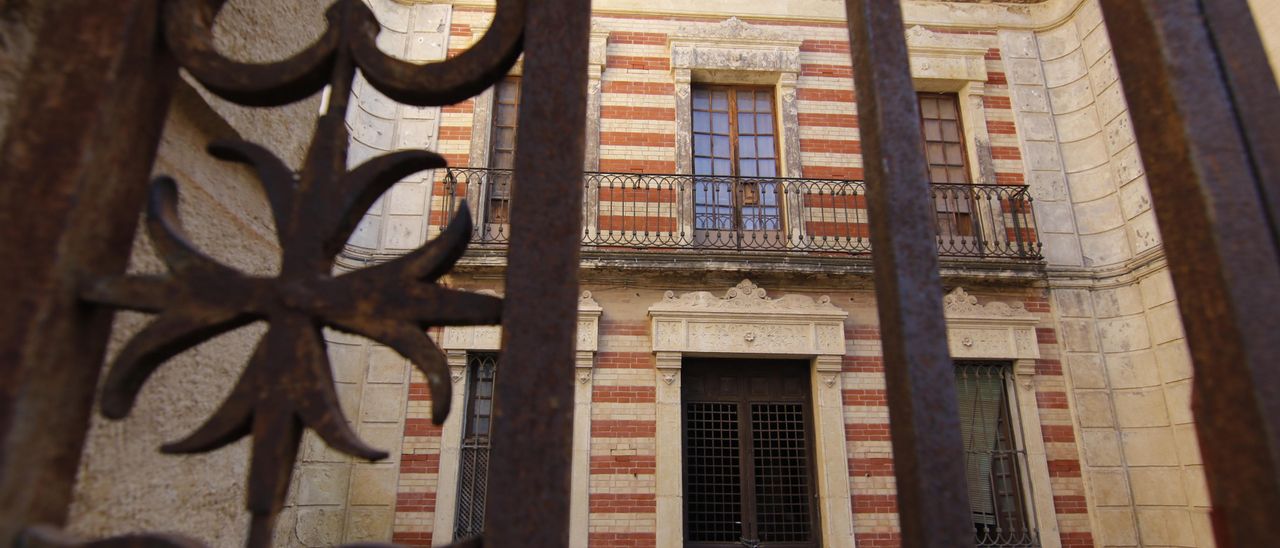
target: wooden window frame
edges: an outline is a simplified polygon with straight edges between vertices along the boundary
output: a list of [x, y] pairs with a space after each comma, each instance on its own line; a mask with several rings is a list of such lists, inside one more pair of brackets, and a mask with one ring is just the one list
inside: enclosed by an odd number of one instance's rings
[[[743, 179], [781, 179], [782, 165], [780, 135], [784, 131], [778, 120], [779, 106], [776, 88], [766, 85], [695, 84], [691, 85], [689, 100], [691, 116], [696, 116], [698, 110], [693, 107], [694, 95], [700, 91], [728, 91], [728, 107], [731, 175], [696, 174], [696, 164], [699, 156], [695, 138], [697, 133], [691, 118], [689, 129], [690, 138], [691, 174], [695, 179], [700, 176], [711, 177], [720, 177], [737, 181], [733, 189], [733, 231], [744, 231], [743, 207], [761, 207], [759, 199], [760, 194], [759, 183], [743, 182]], [[774, 176], [745, 176], [740, 173], [740, 165], [738, 107], [737, 95], [739, 91], [763, 92], [768, 93], [773, 131], [770, 135], [773, 141]], [[778, 182], [776, 210], [777, 208], [777, 229], [753, 229], [753, 231], [786, 233], [786, 222], [784, 194]], [[755, 189], [756, 203], [748, 204], [744, 200], [749, 184]], [[695, 219], [695, 230], [712, 232], [724, 229], [710, 228], [697, 228]], [[697, 204], [696, 191], [693, 196], [695, 211]], [[761, 135], [752, 133], [753, 138]], [[710, 156], [714, 163], [715, 156]]]

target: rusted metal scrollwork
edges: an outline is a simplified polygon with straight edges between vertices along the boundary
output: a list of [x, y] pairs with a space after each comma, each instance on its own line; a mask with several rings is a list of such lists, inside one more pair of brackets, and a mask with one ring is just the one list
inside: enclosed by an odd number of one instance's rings
[[[416, 106], [448, 105], [479, 93], [507, 73], [522, 51], [524, 0], [500, 0], [492, 29], [472, 49], [450, 60], [421, 66], [390, 58], [378, 50], [374, 41], [380, 28], [370, 9], [358, 0], [339, 0], [327, 11], [328, 29], [314, 44], [283, 62], [252, 65], [228, 60], [213, 49], [212, 24], [225, 0], [168, 0], [161, 9], [165, 41], [180, 65], [213, 93], [239, 104], [266, 107], [296, 102], [330, 86], [332, 100], [321, 118], [300, 174], [295, 174], [269, 150], [247, 141], [215, 142], [208, 149], [213, 156], [253, 168], [270, 203], [282, 252], [281, 272], [274, 278], [251, 277], [219, 263], [198, 251], [184, 234], [178, 215], [178, 192], [174, 180], [161, 176], [152, 183], [146, 217], [147, 233], [170, 271], [165, 275], [129, 275], [96, 280], [82, 288], [82, 299], [102, 305], [157, 314], [157, 318], [130, 340], [112, 363], [101, 400], [101, 413], [114, 420], [127, 416], [147, 378], [171, 357], [210, 338], [252, 322], [264, 321], [270, 325], [230, 395], [206, 422], [186, 438], [163, 446], [164, 453], [210, 452], [246, 436], [253, 437], [247, 503], [252, 516], [248, 546], [270, 546], [276, 517], [284, 504], [302, 434], [311, 428], [330, 446], [348, 455], [373, 460], [388, 457], [386, 452], [366, 445], [352, 430], [340, 407], [322, 335], [325, 326], [367, 337], [388, 346], [413, 362], [426, 376], [431, 390], [433, 421], [441, 424], [449, 411], [451, 391], [445, 356], [424, 332], [428, 326], [496, 324], [501, 319], [501, 299], [444, 288], [435, 283], [464, 254], [471, 232], [471, 217], [463, 212], [432, 242], [395, 260], [340, 276], [333, 275], [334, 258], [373, 202], [400, 179], [415, 172], [446, 167], [443, 157], [428, 151], [402, 151], [375, 158], [349, 171], [346, 167], [349, 137], [344, 121], [357, 67], [374, 87], [398, 101]], [[195, 541], [169, 536], [141, 534], [88, 544], [94, 546], [194, 546]], [[73, 545], [48, 529], [32, 529], [26, 535], [33, 545]]]

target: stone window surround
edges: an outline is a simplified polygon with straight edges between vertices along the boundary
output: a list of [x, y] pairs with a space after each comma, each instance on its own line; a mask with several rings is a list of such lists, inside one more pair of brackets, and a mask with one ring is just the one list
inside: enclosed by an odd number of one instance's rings
[[840, 371], [845, 350], [844, 322], [849, 314], [831, 304], [829, 297], [813, 298], [794, 294], [775, 299], [747, 279], [721, 297], [705, 292], [692, 292], [677, 296], [671, 291], [649, 308], [656, 361], [656, 469], [657, 485], [656, 546], [680, 546], [683, 542], [683, 485], [681, 372], [683, 357], [797, 358], [810, 360], [815, 443], [816, 480], [823, 547], [853, 547], [853, 527]]
[[[583, 291], [578, 301], [578, 324], [575, 366], [575, 393], [570, 520], [570, 546], [587, 546], [591, 410], [592, 388], [592, 370], [598, 346], [599, 322], [603, 310], [588, 291]], [[445, 421], [441, 433], [436, 505], [433, 529], [433, 543], [452, 540], [456, 510], [456, 494], [458, 487], [463, 414], [454, 409]], [[468, 352], [498, 352], [501, 346], [501, 326], [496, 326], [445, 327], [440, 339], [440, 347], [445, 351], [453, 383], [453, 402], [464, 401], [468, 382], [466, 373]], [[500, 296], [496, 291], [481, 289], [480, 294]]]
[[1011, 398], [1010, 409], [1017, 444], [1026, 451], [1025, 500], [1031, 501], [1042, 548], [1060, 548], [1061, 544], [1036, 394], [1035, 363], [1040, 356], [1035, 327], [1040, 318], [1018, 305], [1013, 306], [1002, 302], [990, 302], [982, 306], [960, 286], [944, 297], [944, 312], [947, 322], [949, 351], [953, 359], [1012, 362], [1013, 374], [1005, 389]]
[[988, 76], [985, 57], [988, 48], [974, 45], [971, 37], [934, 32], [918, 25], [909, 28], [906, 33], [913, 82], [917, 91], [957, 94], [969, 162], [970, 179], [977, 184], [996, 184], [984, 103], [985, 86]]
[[[675, 165], [677, 174], [693, 174], [691, 93], [693, 84], [742, 85], [772, 85], [775, 97], [775, 124], [779, 153], [779, 177], [800, 178], [802, 173], [796, 87], [801, 67], [798, 55], [802, 37], [746, 23], [733, 16], [718, 24], [694, 24], [677, 29], [668, 39], [675, 94], [676, 118]], [[683, 233], [693, 234], [693, 209], [689, 208], [680, 221]], [[797, 219], [800, 215], [794, 200], [785, 200], [783, 218]], [[684, 188], [679, 199], [686, 203], [693, 203], [693, 188]], [[790, 237], [798, 238], [801, 223], [788, 223]]]

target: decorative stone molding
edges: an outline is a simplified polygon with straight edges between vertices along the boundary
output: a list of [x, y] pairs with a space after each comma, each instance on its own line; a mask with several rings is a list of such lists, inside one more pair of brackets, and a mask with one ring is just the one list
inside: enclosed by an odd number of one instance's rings
[[[444, 329], [440, 344], [443, 350], [498, 351], [501, 345], [501, 326], [449, 326]], [[591, 354], [598, 350], [599, 319], [602, 313], [602, 308], [592, 297], [590, 291], [584, 291], [578, 302], [579, 315], [577, 337], [577, 352]], [[481, 290], [476, 293], [495, 296], [500, 296], [497, 292], [490, 290]]]
[[985, 57], [987, 48], [975, 42], [972, 38], [962, 35], [935, 32], [919, 25], [909, 27], [906, 33], [912, 73], [913, 78], [919, 80], [936, 80], [985, 82], [987, 78]]
[[1001, 302], [993, 302], [983, 305], [978, 304], [978, 300], [959, 287], [944, 297], [944, 311], [948, 327], [948, 341], [951, 353], [954, 358], [1033, 360], [1040, 357], [1035, 331], [1035, 326], [1039, 319], [1020, 305], [1011, 305]]
[[672, 33], [669, 42], [671, 53], [671, 67], [676, 71], [721, 71], [781, 74], [798, 74], [800, 70], [799, 49], [803, 37], [766, 27], [749, 24], [735, 17], [731, 17], [718, 24], [693, 24], [682, 26]]
[[669, 290], [662, 300], [649, 308], [653, 329], [653, 348], [655, 352], [669, 352], [715, 354], [733, 354], [830, 355], [839, 356], [844, 354], [844, 320], [848, 314], [831, 304], [829, 297], [813, 298], [801, 295], [789, 295], [779, 298], [770, 298], [765, 290], [747, 279], [718, 297], [708, 292], [692, 292], [677, 296]]

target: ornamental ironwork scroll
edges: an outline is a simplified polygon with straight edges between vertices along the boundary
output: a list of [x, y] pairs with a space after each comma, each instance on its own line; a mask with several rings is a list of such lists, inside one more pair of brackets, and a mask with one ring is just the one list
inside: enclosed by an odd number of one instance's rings
[[[92, 281], [82, 288], [82, 299], [101, 305], [156, 314], [156, 318], [127, 343], [110, 366], [101, 400], [101, 413], [116, 420], [127, 416], [148, 377], [173, 356], [206, 340], [249, 323], [263, 321], [270, 325], [232, 391], [212, 417], [186, 438], [163, 446], [164, 453], [211, 452], [248, 435], [252, 438], [247, 504], [252, 516], [247, 546], [270, 547], [276, 518], [284, 504], [301, 438], [306, 429], [314, 430], [331, 448], [370, 461], [389, 456], [359, 440], [340, 408], [322, 334], [326, 326], [384, 343], [414, 363], [429, 380], [434, 423], [442, 424], [450, 408], [451, 389], [445, 356], [425, 333], [429, 326], [498, 324], [502, 301], [496, 297], [447, 289], [435, 284], [464, 253], [472, 230], [467, 207], [435, 240], [395, 260], [346, 274], [333, 276], [334, 260], [366, 210], [393, 184], [416, 172], [445, 167], [444, 158], [430, 151], [416, 150], [393, 152], [347, 170], [349, 135], [344, 121], [357, 68], [371, 85], [395, 101], [419, 107], [453, 104], [480, 93], [508, 73], [523, 49], [524, 0], [500, 0], [489, 32], [470, 49], [446, 61], [421, 65], [392, 58], [379, 51], [374, 40], [381, 29], [371, 10], [359, 0], [337, 0], [327, 12], [328, 27], [320, 39], [285, 61], [263, 64], [240, 63], [223, 57], [213, 46], [213, 24], [225, 0], [166, 0], [162, 5], [163, 41], [183, 68], [213, 94], [245, 106], [270, 107], [294, 103], [330, 87], [330, 102], [321, 116], [300, 173], [294, 173], [266, 147], [240, 140], [214, 142], [208, 147], [212, 156], [251, 167], [265, 191], [277, 229], [283, 266], [276, 277], [252, 277], [219, 263], [196, 249], [185, 235], [178, 214], [178, 188], [172, 179], [161, 176], [152, 182], [146, 214], [146, 231], [169, 271], [164, 275], [128, 275]], [[88, 543], [73, 540], [52, 529], [33, 528], [24, 535], [28, 544], [52, 546], [200, 546], [198, 541], [169, 535], [141, 534]], [[455, 546], [479, 546], [475, 538]]]

